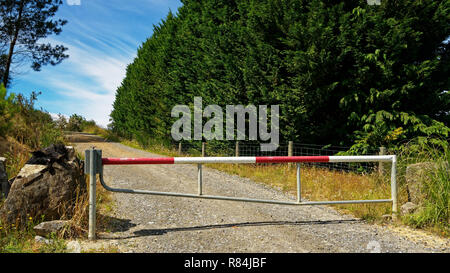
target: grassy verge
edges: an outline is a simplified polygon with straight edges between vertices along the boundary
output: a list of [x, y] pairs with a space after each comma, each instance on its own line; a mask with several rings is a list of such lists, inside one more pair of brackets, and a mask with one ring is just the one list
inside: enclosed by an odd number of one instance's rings
[[420, 147], [420, 149], [405, 149], [399, 153], [399, 179], [401, 184], [407, 184], [407, 169], [411, 164], [422, 163], [422, 171], [415, 175], [414, 179], [420, 182], [421, 187], [419, 204], [419, 208], [413, 213], [402, 216], [402, 221], [406, 224], [413, 227], [428, 230], [446, 237], [450, 237], [450, 151], [447, 149], [443, 151], [432, 147]]
[[27, 227], [23, 228], [18, 228], [13, 225], [9, 226], [2, 226], [0, 222], [0, 253], [59, 253], [65, 251], [66, 244], [64, 240], [60, 238], [57, 234], [52, 234], [49, 236], [50, 242], [49, 244], [41, 243], [35, 241], [34, 238], [36, 235], [32, 228], [40, 222], [42, 222], [39, 219], [37, 220], [30, 217]]
[[[310, 201], [322, 201], [326, 200], [330, 201], [349, 200], [380, 199], [390, 199], [390, 188], [389, 179], [386, 179], [376, 174], [368, 175], [361, 175], [350, 173], [311, 167], [301, 167], [301, 197]], [[259, 165], [249, 164], [207, 164], [208, 167], [213, 168], [229, 173], [248, 178], [275, 188], [295, 196], [297, 191], [296, 180], [296, 168], [287, 164]], [[383, 215], [391, 213], [391, 205], [388, 203], [384, 204], [356, 204], [336, 205], [335, 207], [344, 212], [349, 213], [359, 218], [372, 221], [381, 220]], [[400, 194], [403, 199], [406, 198], [406, 192], [400, 189]]]

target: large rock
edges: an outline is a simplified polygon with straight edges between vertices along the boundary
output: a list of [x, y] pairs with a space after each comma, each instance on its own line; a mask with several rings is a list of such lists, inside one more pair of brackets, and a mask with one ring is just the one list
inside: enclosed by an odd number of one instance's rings
[[417, 205], [411, 202], [407, 202], [401, 206], [401, 211], [402, 215], [411, 214], [419, 207]]
[[6, 159], [4, 157], [0, 157], [0, 198], [6, 198], [8, 194], [9, 190], [9, 186], [5, 163]]
[[33, 152], [33, 156], [14, 179], [7, 199], [0, 210], [0, 217], [4, 223], [21, 225], [27, 222], [29, 217], [47, 220], [48, 221], [61, 219], [64, 216], [70, 217], [77, 195], [82, 194], [86, 192], [86, 185], [84, 177], [82, 162], [74, 156], [74, 152], [62, 145], [53, 145], [45, 149]]
[[51, 234], [52, 233], [59, 233], [66, 227], [70, 224], [70, 220], [53, 220], [55, 221], [51, 221], [43, 222], [33, 227], [33, 229], [37, 235], [42, 236], [47, 236]]
[[[409, 196], [409, 201], [420, 206], [427, 197], [424, 188], [424, 184], [431, 178], [429, 173], [435, 172], [439, 167], [438, 163], [430, 162], [423, 162], [419, 163], [413, 164], [407, 166], [405, 177]], [[444, 163], [447, 170], [449, 171], [448, 164]]]

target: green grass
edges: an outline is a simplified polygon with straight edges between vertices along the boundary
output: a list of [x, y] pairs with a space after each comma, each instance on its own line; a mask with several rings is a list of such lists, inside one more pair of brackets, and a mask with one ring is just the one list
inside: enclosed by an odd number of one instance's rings
[[51, 234], [48, 239], [50, 240], [50, 244], [37, 243], [34, 238], [35, 238], [36, 234], [33, 229], [34, 226], [38, 224], [42, 220], [37, 220], [30, 217], [25, 227], [19, 228], [14, 225], [6, 226], [0, 222], [0, 253], [58, 253], [65, 252], [66, 245], [65, 240], [61, 239], [55, 234]]
[[[406, 224], [415, 228], [427, 229], [446, 237], [450, 236], [450, 199], [449, 195], [450, 191], [450, 154], [449, 150], [440, 151], [429, 147], [423, 147], [418, 151], [405, 151], [399, 155], [400, 160], [399, 165], [400, 173], [404, 175], [406, 171], [407, 165], [422, 162], [432, 162], [435, 167], [426, 168], [422, 175], [419, 176], [422, 186], [423, 199], [418, 210], [414, 213], [402, 216], [402, 221]], [[404, 176], [400, 176], [400, 183], [405, 184]]]

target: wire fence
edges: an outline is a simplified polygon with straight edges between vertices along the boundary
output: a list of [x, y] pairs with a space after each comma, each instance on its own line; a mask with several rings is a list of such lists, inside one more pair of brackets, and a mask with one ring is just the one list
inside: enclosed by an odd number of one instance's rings
[[[177, 150], [180, 156], [333, 156], [348, 151], [351, 147], [340, 146], [308, 144], [290, 142], [280, 144], [278, 148], [274, 151], [263, 151], [261, 148], [261, 143], [248, 141], [213, 141], [209, 142], [193, 141], [188, 142], [175, 143], [173, 148]], [[338, 171], [361, 173], [367, 173], [382, 169], [388, 169], [381, 165], [387, 163], [374, 163], [369, 162], [365, 163], [340, 162], [338, 163], [300, 163], [304, 166], [322, 168]], [[380, 148], [368, 152], [364, 155], [372, 155], [389, 154], [386, 150]]]

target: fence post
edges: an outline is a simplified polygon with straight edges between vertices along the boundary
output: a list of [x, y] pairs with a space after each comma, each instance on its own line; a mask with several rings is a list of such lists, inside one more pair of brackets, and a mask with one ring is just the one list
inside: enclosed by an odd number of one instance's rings
[[293, 156], [293, 141], [289, 141], [288, 144], [288, 156], [291, 156], [289, 157]]
[[[384, 163], [385, 162], [379, 162], [379, 164], [378, 168], [379, 174], [383, 175], [385, 174]], [[379, 147], [379, 155], [386, 155], [386, 148], [384, 147]]]
[[206, 155], [206, 142], [202, 142], [202, 157], [205, 157]]
[[[289, 157], [293, 156], [293, 141], [289, 141], [288, 144], [288, 155]], [[293, 166], [293, 163], [288, 163], [288, 166], [291, 167]]]
[[397, 193], [398, 195], [397, 188], [396, 174], [397, 168], [397, 158], [395, 154], [392, 158], [391, 177], [391, 188], [392, 208], [392, 219], [396, 219], [398, 214], [398, 202]]
[[96, 236], [95, 231], [96, 233], [96, 174], [100, 172], [101, 164], [101, 150], [96, 150], [93, 148], [85, 151], [85, 174], [89, 174], [89, 217], [88, 240], [95, 240]]
[[235, 154], [236, 157], [239, 157], [239, 151], [240, 153], [239, 148], [239, 141], [236, 141]]
[[179, 142], [178, 147], [178, 155], [181, 155], [182, 151], [182, 144], [183, 143]]

